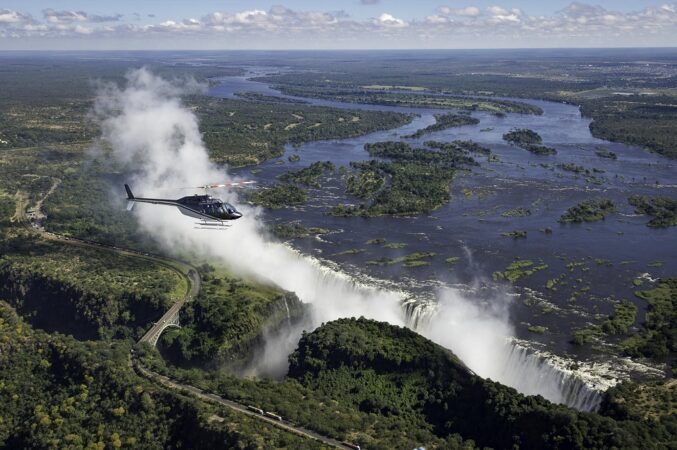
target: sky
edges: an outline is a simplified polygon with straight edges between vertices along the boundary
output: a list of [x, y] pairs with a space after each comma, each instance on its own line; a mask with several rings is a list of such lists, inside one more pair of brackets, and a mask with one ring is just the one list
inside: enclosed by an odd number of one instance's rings
[[599, 0], [594, 2], [546, 0], [351, 0], [347, 1], [303, 0], [270, 1], [248, 0], [194, 0], [189, 2], [174, 0], [118, 0], [114, 2], [96, 2], [89, 0], [1, 0], [0, 5], [0, 50], [157, 50], [280, 49], [380, 49], [614, 47], [677, 47], [677, 1]]

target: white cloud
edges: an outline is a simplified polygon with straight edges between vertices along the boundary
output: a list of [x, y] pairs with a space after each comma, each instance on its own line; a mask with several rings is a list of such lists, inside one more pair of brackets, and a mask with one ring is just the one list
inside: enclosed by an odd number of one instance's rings
[[24, 22], [29, 20], [29, 16], [19, 13], [19, 12], [6, 9], [0, 9], [0, 24], [8, 24]]
[[634, 11], [620, 12], [575, 1], [563, 9], [548, 15], [531, 15], [508, 4], [496, 4], [482, 9], [473, 5], [458, 7], [442, 6], [427, 14], [423, 10], [420, 18], [402, 18], [386, 12], [370, 19], [356, 19], [341, 11], [295, 10], [279, 5], [266, 10], [254, 8], [237, 11], [216, 11], [201, 17], [168, 17], [161, 21], [148, 16], [149, 23], [141, 24], [132, 14], [124, 20], [120, 14], [103, 16], [83, 11], [60, 11], [45, 8], [41, 21], [19, 11], [0, 9], [0, 49], [7, 39], [70, 37], [86, 42], [87, 36], [106, 37], [115, 42], [136, 41], [176, 35], [176, 42], [193, 42], [192, 49], [201, 42], [226, 43], [231, 47], [250, 48], [329, 47], [333, 48], [370, 47], [436, 46], [443, 47], [450, 45], [492, 46], [497, 44], [517, 46], [610, 45], [673, 45], [677, 40], [677, 5], [674, 1]]
[[489, 23], [497, 24], [504, 23], [517, 23], [521, 21], [522, 12], [518, 9], [514, 8], [510, 10], [508, 10], [499, 6], [491, 6], [487, 8], [487, 10], [491, 16], [488, 20]]
[[388, 27], [400, 28], [408, 26], [407, 22], [401, 19], [397, 18], [392, 15], [388, 13], [382, 13], [378, 18], [374, 19], [374, 23], [377, 25]]
[[443, 24], [451, 22], [449, 21], [451, 20], [446, 17], [441, 15], [432, 15], [426, 17], [426, 21], [429, 23], [434, 24]]
[[481, 12], [479, 8], [474, 6], [470, 6], [462, 8], [454, 8], [443, 6], [439, 8], [439, 12], [444, 15], [449, 16], [475, 17], [480, 16]]
[[87, 35], [92, 34], [93, 30], [92, 29], [78, 24], [74, 27], [73, 31], [78, 34]]

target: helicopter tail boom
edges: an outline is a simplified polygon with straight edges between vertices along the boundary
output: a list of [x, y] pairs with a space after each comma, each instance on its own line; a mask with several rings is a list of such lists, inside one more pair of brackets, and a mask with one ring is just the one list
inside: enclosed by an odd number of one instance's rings
[[135, 198], [128, 184], [126, 184], [124, 185], [127, 193], [128, 199], [129, 200], [134, 200]]

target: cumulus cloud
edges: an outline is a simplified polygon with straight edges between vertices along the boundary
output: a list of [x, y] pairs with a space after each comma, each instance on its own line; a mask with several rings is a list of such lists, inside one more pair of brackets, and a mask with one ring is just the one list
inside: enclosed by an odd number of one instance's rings
[[[560, 10], [547, 15], [532, 15], [527, 11], [503, 3], [481, 8], [472, 4], [465, 6], [441, 6], [433, 11], [423, 11], [420, 17], [397, 17], [386, 10], [369, 19], [355, 19], [343, 11], [297, 10], [280, 5], [266, 9], [251, 8], [238, 11], [215, 11], [199, 17], [169, 17], [160, 21], [149, 15], [149, 23], [139, 22], [140, 16], [131, 15], [126, 19], [119, 14], [98, 15], [83, 11], [44, 9], [42, 20], [36, 20], [21, 11], [0, 9], [0, 47], [9, 39], [28, 37], [77, 37], [86, 43], [84, 36], [108, 37], [122, 43], [127, 37], [131, 40], [173, 35], [178, 39], [192, 39], [193, 45], [201, 40], [237, 48], [265, 47], [270, 48], [307, 46], [348, 48], [353, 47], [447, 47], [451, 42], [458, 46], [492, 46], [498, 43], [517, 46], [532, 45], [535, 41], [539, 45], [671, 45], [677, 35], [677, 5], [674, 1], [633, 11], [617, 11], [576, 1]], [[374, 0], [365, 0], [366, 3], [375, 4]]]
[[407, 22], [401, 19], [397, 18], [392, 15], [388, 13], [383, 13], [375, 19], [374, 18], [374, 23], [382, 26], [389, 27], [400, 28], [408, 26]]
[[23, 14], [16, 11], [5, 9], [0, 9], [0, 24], [12, 24], [29, 21], [29, 16]]
[[520, 22], [522, 14], [520, 10], [515, 8], [508, 10], [499, 6], [491, 6], [486, 9], [490, 15], [488, 22], [496, 24], [499, 23], [511, 22], [516, 23]]

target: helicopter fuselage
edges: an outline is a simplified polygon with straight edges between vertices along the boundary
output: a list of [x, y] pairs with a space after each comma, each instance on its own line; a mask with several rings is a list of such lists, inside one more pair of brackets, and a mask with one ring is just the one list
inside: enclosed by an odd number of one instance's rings
[[239, 219], [243, 215], [234, 206], [217, 198], [212, 197], [208, 195], [200, 195], [186, 196], [176, 200], [170, 199], [166, 199], [135, 197], [132, 193], [128, 185], [125, 185], [129, 202], [158, 204], [177, 207], [182, 214], [206, 221], [212, 221], [221, 222]]

